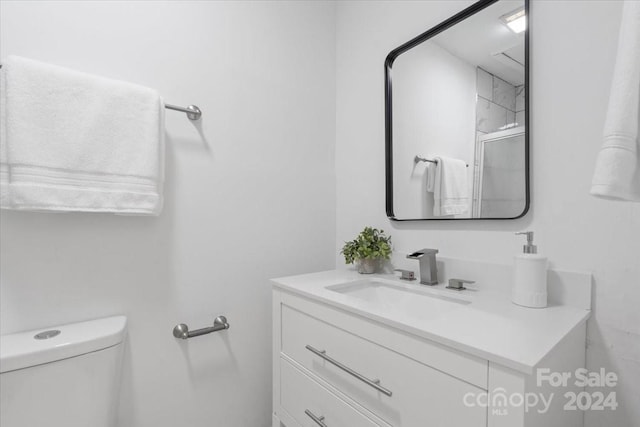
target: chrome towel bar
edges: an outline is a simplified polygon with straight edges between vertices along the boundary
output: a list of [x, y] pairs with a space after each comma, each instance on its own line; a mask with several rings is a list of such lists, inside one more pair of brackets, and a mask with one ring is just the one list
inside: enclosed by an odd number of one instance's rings
[[173, 105], [169, 104], [164, 104], [165, 108], [168, 109], [177, 111], [184, 112], [190, 120], [195, 121], [200, 119], [202, 115], [202, 111], [198, 107], [194, 105], [190, 105], [186, 108]]
[[[194, 105], [189, 105], [187, 108], [183, 107], [177, 106], [170, 104], [166, 104], [163, 106], [167, 109], [178, 111], [186, 113], [187, 116], [190, 120], [195, 121], [200, 119], [202, 115], [202, 111], [198, 107]], [[0, 69], [2, 68], [2, 64], [0, 64]]]
[[176, 338], [185, 339], [207, 334], [223, 330], [229, 329], [230, 325], [227, 321], [226, 317], [221, 315], [215, 318], [213, 326], [190, 331], [186, 324], [179, 324], [174, 327], [173, 332], [173, 336]]
[[[437, 160], [428, 159], [420, 156], [416, 155], [414, 159], [414, 163], [425, 162], [427, 162], [437, 164]], [[470, 165], [466, 164], [466, 168], [467, 167]]]

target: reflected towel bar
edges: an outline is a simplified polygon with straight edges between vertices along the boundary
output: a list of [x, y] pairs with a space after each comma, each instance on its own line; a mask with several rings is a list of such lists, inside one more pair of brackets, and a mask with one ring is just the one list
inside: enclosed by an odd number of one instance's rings
[[[427, 162], [437, 164], [437, 160], [434, 160], [421, 157], [417, 155], [416, 155], [414, 159], [414, 161], [416, 164], [420, 162]], [[467, 169], [469, 166], [467, 163], [466, 165]]]
[[[202, 111], [198, 107], [194, 105], [189, 105], [187, 108], [183, 107], [177, 106], [170, 104], [166, 104], [163, 106], [167, 109], [178, 111], [186, 113], [187, 116], [190, 120], [195, 121], [200, 119], [202, 115]], [[2, 68], [2, 64], [0, 64], [0, 69]]]

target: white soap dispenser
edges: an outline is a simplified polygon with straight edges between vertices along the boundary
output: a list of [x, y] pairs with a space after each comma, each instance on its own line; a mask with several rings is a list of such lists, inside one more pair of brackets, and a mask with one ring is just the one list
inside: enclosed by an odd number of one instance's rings
[[514, 273], [512, 293], [512, 302], [521, 306], [535, 308], [543, 308], [547, 306], [547, 258], [537, 253], [537, 248], [533, 243], [533, 231], [514, 233], [517, 235], [527, 235], [527, 244], [523, 246], [523, 253], [515, 256], [514, 265]]

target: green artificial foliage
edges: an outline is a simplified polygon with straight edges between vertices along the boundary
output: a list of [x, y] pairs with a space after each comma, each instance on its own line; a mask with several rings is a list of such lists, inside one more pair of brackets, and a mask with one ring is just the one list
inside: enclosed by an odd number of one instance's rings
[[391, 246], [391, 237], [384, 236], [384, 231], [370, 227], [365, 227], [363, 231], [353, 240], [345, 243], [341, 251], [345, 258], [346, 264], [351, 264], [360, 259], [390, 259], [392, 251]]

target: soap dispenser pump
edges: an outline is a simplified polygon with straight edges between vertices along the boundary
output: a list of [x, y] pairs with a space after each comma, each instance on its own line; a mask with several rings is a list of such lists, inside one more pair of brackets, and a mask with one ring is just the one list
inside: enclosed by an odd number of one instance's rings
[[527, 239], [527, 243], [523, 246], [523, 253], [516, 255], [514, 262], [514, 275], [512, 293], [512, 300], [515, 304], [526, 307], [537, 308], [543, 308], [547, 306], [547, 258], [537, 253], [537, 248], [533, 243], [534, 232], [530, 231], [514, 233], [517, 235], [526, 235]]

